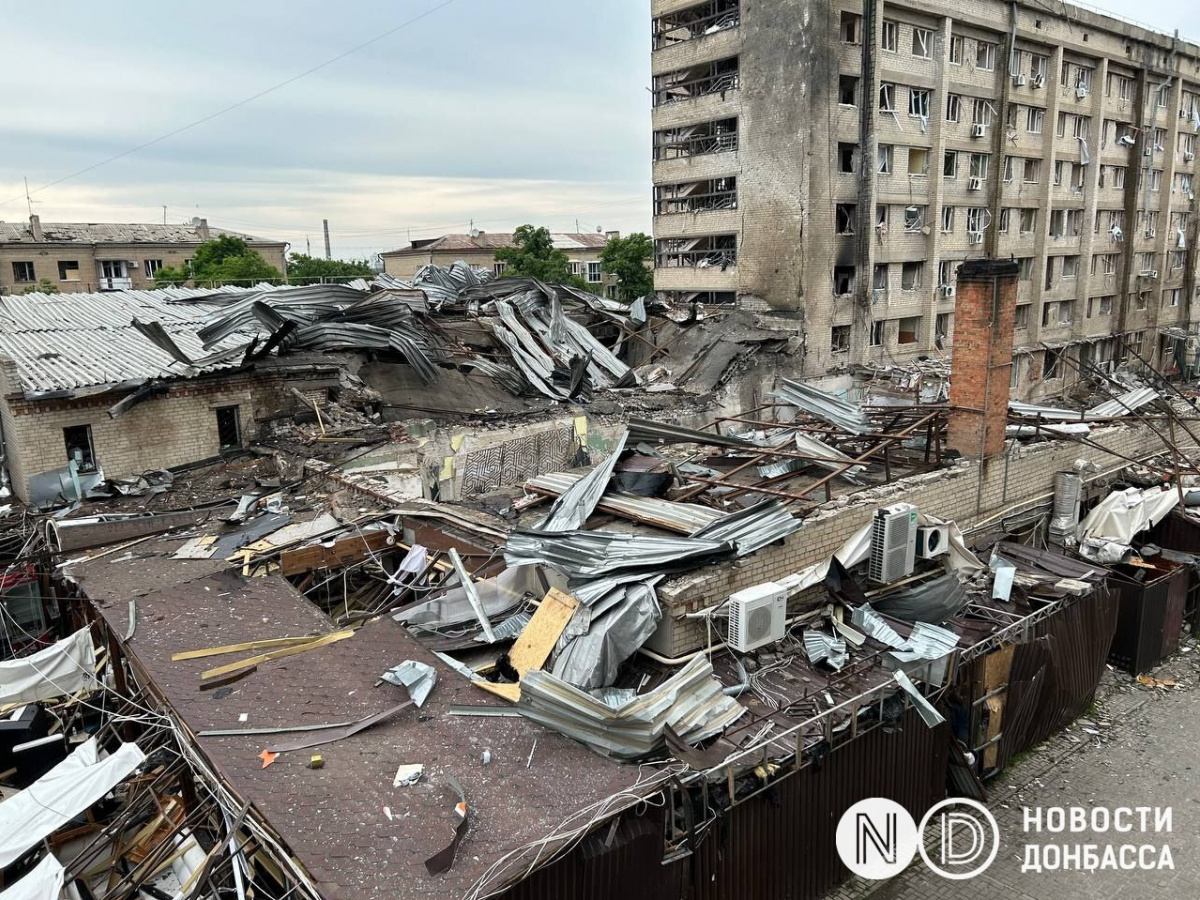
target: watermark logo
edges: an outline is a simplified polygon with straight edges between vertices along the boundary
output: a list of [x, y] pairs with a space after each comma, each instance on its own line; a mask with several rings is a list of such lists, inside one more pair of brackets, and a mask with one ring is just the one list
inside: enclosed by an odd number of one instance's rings
[[951, 798], [938, 803], [927, 812], [921, 822], [919, 852], [926, 865], [934, 872], [944, 878], [952, 880], [965, 880], [973, 878], [985, 871], [994, 861], [998, 852], [1000, 841], [999, 827], [994, 817], [981, 803], [965, 798]]
[[852, 805], [840, 819], [836, 832], [836, 847], [842, 862], [858, 877], [873, 880], [885, 880], [898, 874], [910, 864], [918, 849], [918, 832], [914, 819], [900, 804], [885, 798], [869, 798]]

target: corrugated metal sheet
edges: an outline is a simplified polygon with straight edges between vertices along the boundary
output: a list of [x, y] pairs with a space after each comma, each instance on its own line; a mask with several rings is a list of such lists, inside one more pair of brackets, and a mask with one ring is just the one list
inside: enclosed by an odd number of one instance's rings
[[693, 852], [664, 862], [664, 810], [651, 806], [640, 815], [635, 811], [624, 813], [615, 832], [603, 825], [564, 857], [501, 894], [507, 900], [610, 900], [616, 896], [625, 900], [817, 900], [849, 875], [835, 851], [835, 825], [845, 810], [863, 798], [885, 796], [896, 800], [918, 820], [931, 805], [944, 798], [949, 741], [948, 725], [928, 729], [911, 709], [894, 732], [876, 729], [835, 749], [819, 767], [812, 765], [775, 781], [769, 788], [727, 810], [706, 829]]
[[[597, 507], [600, 511], [620, 516], [635, 521], [653, 525], [682, 534], [690, 534], [721, 518], [725, 514], [704, 506], [625, 494], [607, 493], [598, 502]], [[573, 473], [558, 472], [537, 476], [525, 483], [528, 487], [542, 492], [560, 495], [583, 476]]]
[[780, 402], [795, 406], [828, 423], [854, 434], [870, 433], [873, 429], [873, 425], [862, 408], [846, 402], [813, 386], [783, 378], [782, 386], [773, 391], [771, 396]]

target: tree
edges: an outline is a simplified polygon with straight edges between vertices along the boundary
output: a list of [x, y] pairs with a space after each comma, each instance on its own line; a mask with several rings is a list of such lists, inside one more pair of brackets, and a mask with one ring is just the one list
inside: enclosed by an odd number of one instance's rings
[[605, 273], [616, 276], [618, 283], [618, 299], [628, 303], [653, 292], [653, 274], [646, 264], [653, 256], [653, 240], [644, 233], [633, 233], [625, 237], [613, 237], [608, 240], [600, 254], [601, 266]]
[[495, 255], [496, 260], [506, 263], [505, 276], [519, 276], [533, 277], [550, 284], [565, 284], [585, 290], [590, 289], [582, 278], [571, 273], [569, 257], [566, 253], [554, 247], [549, 230], [544, 227], [536, 227], [526, 224], [516, 229], [513, 238], [514, 247], [498, 249]]
[[48, 294], [55, 294], [59, 293], [59, 289], [57, 285], [48, 278], [42, 278], [34, 285], [28, 286], [21, 291], [22, 294], [31, 294], [35, 293]]
[[155, 281], [157, 286], [179, 285], [191, 279], [197, 284], [209, 285], [233, 284], [250, 285], [261, 281], [282, 279], [281, 273], [266, 262], [258, 252], [249, 248], [243, 239], [229, 235], [223, 235], [218, 238], [198, 245], [189, 267], [166, 267], [158, 271]]
[[290, 284], [303, 284], [316, 282], [323, 278], [360, 277], [372, 277], [376, 273], [367, 260], [329, 260], [304, 254], [291, 254], [288, 259], [287, 276]]

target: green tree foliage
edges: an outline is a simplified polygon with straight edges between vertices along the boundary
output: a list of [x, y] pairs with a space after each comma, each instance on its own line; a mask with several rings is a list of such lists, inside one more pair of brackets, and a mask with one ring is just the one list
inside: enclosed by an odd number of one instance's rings
[[59, 288], [54, 282], [47, 278], [42, 278], [34, 285], [28, 286], [21, 291], [22, 294], [30, 294], [34, 293], [49, 294], [55, 294], [59, 293]]
[[653, 274], [646, 264], [653, 256], [653, 240], [644, 233], [633, 233], [625, 237], [615, 237], [608, 240], [600, 254], [601, 266], [604, 272], [617, 277], [618, 299], [628, 303], [653, 292]]
[[566, 284], [585, 290], [590, 290], [583, 278], [571, 274], [569, 257], [566, 253], [553, 247], [552, 239], [548, 228], [528, 225], [519, 226], [514, 233], [514, 247], [501, 249], [496, 252], [495, 259], [506, 263], [505, 276], [517, 277], [522, 276], [533, 277], [550, 284]]
[[288, 283], [293, 284], [305, 284], [317, 282], [323, 278], [372, 277], [375, 273], [368, 260], [329, 260], [298, 253], [289, 255], [287, 270]]
[[156, 286], [178, 285], [191, 280], [198, 285], [217, 285], [228, 284], [251, 285], [260, 281], [279, 280], [283, 274], [266, 262], [258, 252], [249, 248], [243, 239], [229, 235], [223, 235], [218, 238], [198, 245], [189, 268], [164, 267], [157, 273], [155, 281]]

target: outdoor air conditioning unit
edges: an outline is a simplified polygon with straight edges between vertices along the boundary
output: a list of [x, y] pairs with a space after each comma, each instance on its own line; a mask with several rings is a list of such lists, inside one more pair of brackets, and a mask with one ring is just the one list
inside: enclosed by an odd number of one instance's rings
[[1014, 83], [1016, 87], [1023, 87], [1027, 84], [1027, 79], [1026, 75], [1022, 74], [1018, 74], [1014, 76]]
[[1043, 88], [1045, 83], [1045, 74], [1035, 74], [1032, 79], [1032, 87], [1036, 89]]
[[970, 177], [967, 186], [969, 191], [980, 191], [982, 188], [982, 179], [978, 177]]
[[941, 294], [943, 298], [953, 298], [956, 293], [955, 285], [945, 284], [940, 287]]
[[974, 124], [972, 127], [972, 138], [984, 138], [987, 133], [987, 126], [983, 124]]
[[1079, 85], [1076, 89], [1076, 95], [1077, 99], [1081, 100], [1087, 97], [1089, 92], [1087, 87], [1083, 85]]
[[872, 524], [871, 545], [868, 573], [871, 580], [878, 583], [889, 584], [911, 575], [914, 568], [917, 531], [917, 509], [913, 504], [900, 503], [877, 510]]
[[916, 546], [916, 556], [922, 559], [929, 559], [946, 554], [949, 550], [949, 526], [941, 525], [937, 526], [926, 526], [917, 528]]
[[1195, 152], [1188, 151], [1184, 153], [1184, 159], [1185, 163], [1190, 163], [1194, 162], [1195, 158]]
[[968, 233], [968, 245], [978, 245], [983, 243], [983, 238], [984, 236], [982, 231], [972, 231]]
[[737, 652], [747, 652], [782, 639], [786, 630], [786, 589], [772, 581], [733, 593], [729, 599], [729, 646]]
[[1148, 273], [1148, 277], [1153, 280], [1158, 278], [1159, 274], [1157, 270], [1152, 270]]

